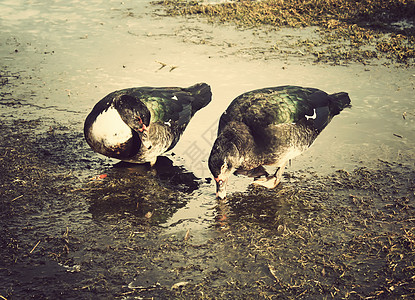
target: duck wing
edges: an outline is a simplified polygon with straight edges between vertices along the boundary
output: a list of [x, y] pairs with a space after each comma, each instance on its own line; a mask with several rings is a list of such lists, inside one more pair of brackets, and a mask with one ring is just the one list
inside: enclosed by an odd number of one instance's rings
[[188, 88], [172, 87], [150, 87], [130, 88], [115, 92], [120, 95], [126, 95], [130, 96], [129, 101], [129, 106], [137, 108], [133, 114], [126, 113], [124, 121], [132, 127], [136, 120], [137, 112], [142, 109], [143, 103], [150, 113], [150, 119], [148, 124], [155, 123], [164, 124], [172, 128], [173, 131], [182, 131], [187, 125], [196, 111], [207, 105], [211, 100], [211, 93], [210, 88], [207, 84], [201, 83]]
[[147, 87], [131, 88], [117, 91], [111, 94], [113, 98], [116, 98], [118, 103], [117, 108], [124, 122], [129, 126], [136, 131], [144, 131], [141, 122], [146, 126], [150, 126], [149, 134], [142, 135], [142, 142], [148, 148], [153, 145], [160, 144], [167, 145], [168, 151], [176, 145], [189, 122], [196, 112], [207, 105], [211, 100], [211, 91], [210, 86], [204, 83], [199, 83], [188, 88], [174, 87]]
[[263, 129], [270, 125], [289, 124], [295, 124], [301, 121], [319, 131], [323, 130], [333, 116], [337, 114], [345, 107], [349, 106], [350, 100], [347, 93], [339, 93], [330, 95], [318, 89], [293, 86], [282, 86], [278, 87], [266, 88], [248, 92], [241, 95], [234, 99], [220, 119], [219, 126], [219, 133], [231, 121], [237, 121], [242, 122], [249, 126], [254, 132]]

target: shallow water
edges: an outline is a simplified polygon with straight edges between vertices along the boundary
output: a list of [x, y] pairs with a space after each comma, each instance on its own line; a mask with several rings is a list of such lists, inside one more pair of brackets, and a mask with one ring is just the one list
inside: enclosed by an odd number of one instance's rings
[[[376, 165], [379, 160], [392, 161], [414, 168], [415, 126], [415, 69], [383, 66], [375, 61], [372, 65], [329, 66], [312, 64], [312, 59], [293, 49], [293, 56], [280, 55], [270, 50], [274, 45], [290, 48], [290, 41], [297, 36], [314, 35], [312, 29], [287, 29], [268, 32], [257, 29], [240, 30], [231, 25], [217, 26], [196, 18], [165, 17], [162, 11], [156, 13], [148, 1], [80, 1], [1, 1], [0, 6], [0, 53], [3, 67], [12, 86], [12, 94], [2, 94], [0, 117], [7, 119], [42, 119], [57, 123], [79, 133], [80, 159], [100, 158], [110, 168], [117, 162], [92, 153], [82, 139], [83, 121], [96, 102], [114, 90], [137, 86], [189, 86], [197, 82], [205, 82], [211, 85], [214, 99], [207, 107], [197, 113], [176, 147], [166, 155], [173, 163], [193, 173], [200, 181], [199, 188], [189, 192], [187, 204], [178, 210], [162, 225], [160, 236], [184, 235], [189, 228], [194, 243], [203, 243], [217, 233], [212, 227], [216, 215], [213, 183], [209, 182], [210, 174], [207, 167], [207, 159], [216, 134], [218, 119], [231, 100], [245, 91], [264, 87], [289, 84], [316, 87], [330, 93], [345, 91], [349, 93], [353, 107], [344, 111], [331, 122], [308, 151], [294, 160], [287, 170], [288, 174], [301, 171], [311, 177], [315, 174], [327, 174], [338, 169], [352, 170], [357, 167]], [[75, 164], [74, 174], [82, 181], [102, 170], [97, 168], [88, 169], [81, 163]], [[229, 189], [230, 193], [245, 190], [251, 180], [233, 177]], [[74, 218], [79, 221], [84, 218], [86, 227], [89, 220], [83, 207]], [[69, 215], [62, 223], [71, 222]], [[159, 61], [168, 64], [163, 69]], [[13, 78], [18, 72], [20, 77]]]

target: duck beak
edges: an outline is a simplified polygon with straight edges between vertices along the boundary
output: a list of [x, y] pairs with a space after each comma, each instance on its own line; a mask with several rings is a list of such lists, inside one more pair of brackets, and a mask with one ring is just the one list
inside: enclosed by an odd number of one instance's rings
[[138, 129], [139, 132], [144, 133], [144, 131], [148, 131], [148, 127], [144, 124], [142, 124], [142, 128]]
[[226, 193], [227, 179], [223, 180], [219, 179], [220, 178], [215, 178], [216, 184], [216, 197], [221, 200], [226, 198]]

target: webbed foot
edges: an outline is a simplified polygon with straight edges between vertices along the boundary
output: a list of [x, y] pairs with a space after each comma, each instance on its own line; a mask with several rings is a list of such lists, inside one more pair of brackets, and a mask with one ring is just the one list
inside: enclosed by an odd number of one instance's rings
[[256, 185], [260, 185], [265, 187], [269, 189], [273, 189], [274, 188], [278, 185], [280, 181], [277, 177], [273, 176], [270, 176], [266, 177], [261, 177], [253, 181], [252, 184]]

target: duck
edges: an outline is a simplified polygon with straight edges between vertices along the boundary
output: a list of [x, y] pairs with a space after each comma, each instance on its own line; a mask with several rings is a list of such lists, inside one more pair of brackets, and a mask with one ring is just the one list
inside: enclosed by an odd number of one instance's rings
[[84, 135], [87, 143], [94, 151], [108, 157], [118, 159], [125, 162], [142, 164], [147, 162], [153, 167], [158, 156], [172, 149], [177, 143], [195, 113], [209, 104], [212, 97], [211, 87], [205, 83], [198, 83], [187, 88], [177, 87], [137, 87], [118, 90], [109, 94], [99, 101], [85, 119], [84, 128]]
[[[351, 107], [349, 95], [345, 92], [330, 94], [315, 88], [286, 85], [259, 89], [243, 93], [234, 99], [220, 117], [217, 136], [213, 144], [208, 161], [208, 166], [216, 183], [216, 196], [220, 199], [226, 198], [226, 188], [231, 174], [254, 177], [253, 184], [263, 186], [270, 189], [275, 188], [281, 180], [285, 167], [290, 160], [306, 151], [313, 143], [317, 137], [330, 122], [334, 116], [338, 115], [344, 108]], [[275, 167], [275, 173], [269, 175], [264, 166]]]

